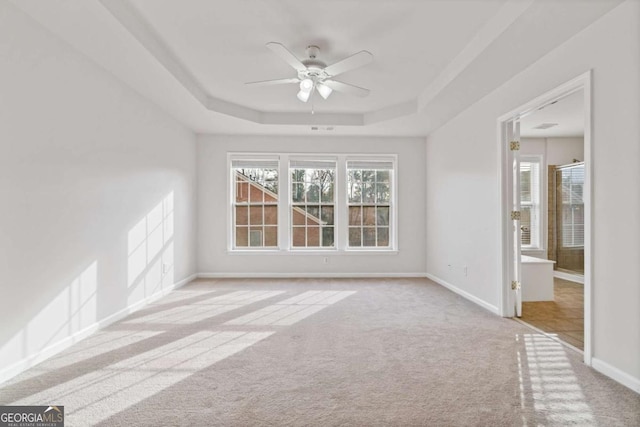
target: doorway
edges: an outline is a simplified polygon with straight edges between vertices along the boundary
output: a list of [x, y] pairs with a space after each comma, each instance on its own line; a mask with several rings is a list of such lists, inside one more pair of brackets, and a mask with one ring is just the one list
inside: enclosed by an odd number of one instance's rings
[[591, 277], [590, 273], [591, 211], [591, 161], [590, 157], [591, 137], [590, 72], [579, 77], [533, 100], [499, 119], [500, 137], [502, 196], [502, 239], [503, 315], [520, 319], [539, 330], [579, 350], [583, 350], [585, 363], [591, 364]]

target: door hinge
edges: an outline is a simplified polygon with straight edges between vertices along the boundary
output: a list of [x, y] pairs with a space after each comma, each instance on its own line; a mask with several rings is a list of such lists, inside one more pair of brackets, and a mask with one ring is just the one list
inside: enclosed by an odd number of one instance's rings
[[519, 211], [511, 211], [511, 220], [520, 221], [521, 219], [521, 212]]
[[519, 290], [521, 286], [519, 281], [512, 281], [511, 284], [511, 289], [514, 290]]
[[516, 151], [520, 150], [520, 141], [514, 140], [512, 141], [510, 141], [510, 151]]

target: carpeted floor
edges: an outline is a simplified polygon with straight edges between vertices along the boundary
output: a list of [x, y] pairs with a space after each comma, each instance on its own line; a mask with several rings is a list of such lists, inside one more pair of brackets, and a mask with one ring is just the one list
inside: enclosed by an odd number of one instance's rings
[[64, 404], [67, 425], [140, 426], [144, 425], [245, 426], [261, 425], [534, 426], [572, 425], [640, 426], [640, 396], [582, 364], [580, 355], [512, 320], [500, 318], [425, 279], [390, 279], [306, 280], [201, 280], [179, 289], [160, 301], [107, 328], [0, 386], [0, 404]]

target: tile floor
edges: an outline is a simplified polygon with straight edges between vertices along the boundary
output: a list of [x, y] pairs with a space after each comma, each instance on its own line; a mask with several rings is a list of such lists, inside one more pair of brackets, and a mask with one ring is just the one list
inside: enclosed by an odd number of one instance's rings
[[521, 320], [550, 334], [557, 334], [558, 338], [582, 350], [584, 346], [584, 300], [583, 285], [562, 279], [554, 278], [554, 301], [532, 302], [523, 302], [522, 315]]

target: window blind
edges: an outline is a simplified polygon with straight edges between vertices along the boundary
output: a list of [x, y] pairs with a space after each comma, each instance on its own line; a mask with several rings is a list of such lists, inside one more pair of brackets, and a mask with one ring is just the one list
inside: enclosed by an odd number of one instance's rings
[[277, 159], [232, 159], [231, 164], [233, 169], [277, 169], [279, 163]]
[[364, 161], [359, 160], [355, 161], [347, 161], [347, 169], [368, 170], [393, 170], [393, 161], [377, 160], [370, 160]]
[[301, 159], [299, 160], [290, 160], [290, 168], [293, 169], [336, 169], [336, 161], [317, 159], [319, 160], [311, 159]]

